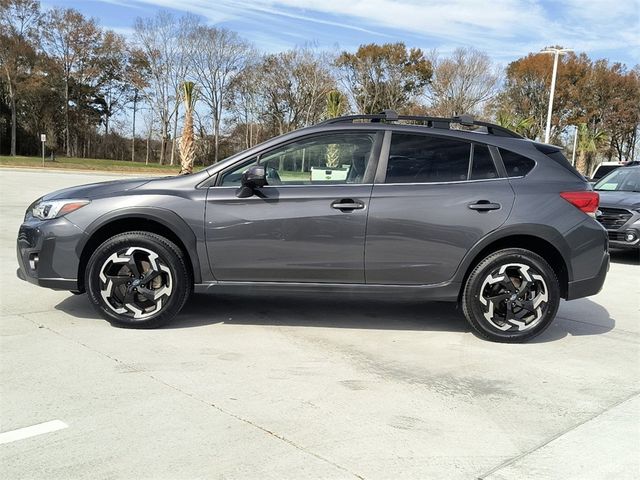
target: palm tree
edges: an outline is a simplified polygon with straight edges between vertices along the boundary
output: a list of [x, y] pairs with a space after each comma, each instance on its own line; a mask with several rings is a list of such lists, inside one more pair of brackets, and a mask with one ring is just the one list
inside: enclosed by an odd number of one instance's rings
[[578, 146], [577, 144], [578, 158], [576, 164], [576, 169], [584, 175], [588, 176], [590, 170], [591, 170], [595, 155], [603, 144], [605, 144], [608, 140], [606, 132], [597, 129], [593, 130], [589, 129], [586, 123], [581, 123], [578, 128]]
[[[343, 114], [346, 109], [346, 97], [336, 90], [332, 90], [327, 95], [327, 101], [325, 113], [327, 118], [334, 118]], [[338, 167], [340, 154], [338, 144], [330, 144], [327, 148], [326, 166], [330, 168]]]
[[196, 91], [194, 82], [186, 81], [182, 83], [182, 96], [185, 108], [185, 115], [182, 133], [179, 143], [179, 149], [181, 160], [181, 167], [180, 174], [192, 174], [195, 157], [195, 144], [193, 124], [193, 112], [196, 101]]
[[535, 121], [533, 117], [523, 118], [519, 118], [511, 115], [503, 111], [499, 111], [497, 117], [497, 121], [498, 125], [511, 130], [515, 132], [526, 136], [526, 134], [533, 125]]

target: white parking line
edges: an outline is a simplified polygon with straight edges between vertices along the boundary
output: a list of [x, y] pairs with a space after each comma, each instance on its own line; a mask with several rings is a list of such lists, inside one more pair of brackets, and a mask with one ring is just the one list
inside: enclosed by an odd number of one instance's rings
[[51, 421], [7, 432], [0, 433], [0, 444], [8, 443], [51, 432], [63, 429], [68, 428], [67, 424], [59, 420]]

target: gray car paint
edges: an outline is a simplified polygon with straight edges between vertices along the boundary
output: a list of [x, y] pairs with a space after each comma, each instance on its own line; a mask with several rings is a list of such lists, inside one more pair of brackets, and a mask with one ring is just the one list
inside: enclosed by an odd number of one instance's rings
[[[201, 172], [186, 176], [101, 183], [54, 192], [44, 198], [90, 198], [91, 204], [55, 221], [40, 221], [27, 215], [20, 233], [37, 230], [40, 236], [30, 248], [42, 248], [48, 238], [51, 244], [46, 276], [66, 281], [46, 284], [55, 288], [69, 288], [77, 282], [80, 254], [93, 232], [119, 218], [150, 218], [173, 230], [184, 241], [196, 273], [196, 282], [204, 287], [243, 284], [311, 288], [351, 285], [355, 292], [367, 287], [374, 292], [382, 284], [402, 291], [413, 285], [427, 298], [455, 300], [467, 270], [478, 253], [495, 240], [518, 234], [537, 236], [553, 244], [567, 263], [568, 283], [589, 282], [596, 286], [580, 290], [591, 293], [604, 279], [607, 242], [604, 228], [558, 196], [560, 191], [590, 190], [588, 183], [578, 175], [549, 160], [531, 141], [470, 132], [412, 126], [369, 123], [310, 127], [265, 142]], [[238, 200], [232, 188], [215, 186], [217, 174], [279, 144], [310, 134], [358, 129], [415, 132], [463, 139], [520, 152], [536, 160], [536, 167], [524, 178], [501, 179], [489, 181], [414, 185], [385, 185], [378, 171], [372, 185], [300, 186], [269, 186], [262, 189], [262, 195]], [[330, 208], [333, 199], [356, 198], [367, 204], [365, 210], [342, 212]], [[502, 204], [501, 210], [484, 213], [468, 210], [465, 205], [482, 198]], [[24, 271], [24, 258], [18, 260]]]

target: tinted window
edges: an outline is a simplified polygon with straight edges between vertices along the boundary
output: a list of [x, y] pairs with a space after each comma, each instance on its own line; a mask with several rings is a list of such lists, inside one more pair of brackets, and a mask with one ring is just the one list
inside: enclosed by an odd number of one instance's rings
[[524, 176], [535, 166], [535, 162], [532, 160], [523, 156], [507, 150], [499, 149], [508, 176], [513, 177]]
[[[260, 156], [257, 162], [266, 167], [268, 185], [296, 185], [362, 183], [367, 165], [370, 159], [375, 139], [375, 133], [344, 133], [340, 132], [304, 138], [274, 149]], [[242, 174], [255, 160], [246, 163], [224, 174], [221, 182], [222, 186], [239, 186]]]
[[473, 159], [470, 179], [473, 180], [497, 178], [497, 172], [488, 147], [484, 145], [474, 144], [473, 153]]
[[466, 180], [469, 168], [470, 144], [453, 139], [440, 138], [414, 134], [398, 134], [394, 133], [392, 137], [386, 175], [386, 183], [393, 183], [445, 182]]

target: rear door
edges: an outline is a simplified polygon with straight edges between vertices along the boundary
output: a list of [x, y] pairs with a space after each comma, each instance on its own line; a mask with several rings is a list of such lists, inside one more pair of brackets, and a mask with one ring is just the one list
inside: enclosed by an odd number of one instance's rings
[[454, 137], [401, 132], [387, 132], [370, 202], [366, 241], [365, 276], [368, 284], [436, 284], [451, 279], [466, 252], [483, 237], [506, 221], [514, 202], [514, 193], [507, 179], [501, 176], [488, 146], [458, 139]]

